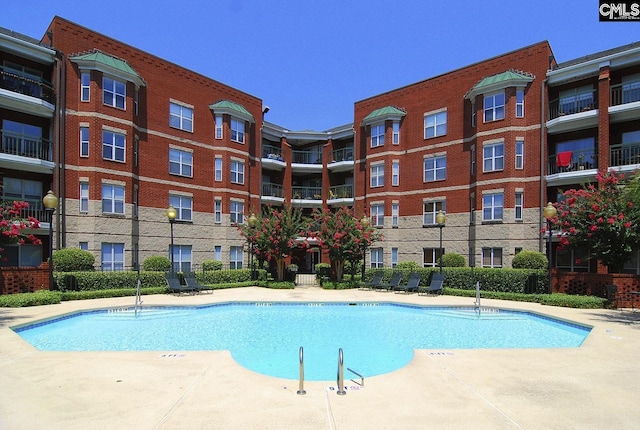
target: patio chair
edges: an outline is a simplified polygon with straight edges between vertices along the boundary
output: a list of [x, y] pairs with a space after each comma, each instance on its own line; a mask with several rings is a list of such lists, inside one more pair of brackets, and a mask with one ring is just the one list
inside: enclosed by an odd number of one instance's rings
[[418, 295], [436, 295], [441, 293], [443, 288], [444, 278], [444, 273], [433, 273], [430, 284], [427, 286], [423, 286], [419, 287], [418, 291]]
[[375, 289], [382, 283], [384, 275], [384, 271], [379, 271], [375, 273], [371, 281], [363, 283], [361, 287], [360, 286], [360, 290], [371, 290]]
[[619, 301], [621, 298], [618, 293], [618, 289], [616, 284], [608, 284], [606, 286], [607, 298], [609, 302], [613, 304], [614, 308], [617, 309], [619, 305]]
[[182, 285], [179, 278], [175, 274], [169, 273], [165, 275], [166, 282], [169, 289], [169, 293], [174, 294], [180, 294], [184, 293], [189, 294], [193, 294], [198, 292], [196, 288], [186, 285]]
[[394, 289], [395, 292], [405, 292], [403, 293], [417, 292], [418, 290], [421, 279], [421, 274], [416, 272], [412, 272], [406, 284], [396, 286]]
[[394, 272], [391, 279], [389, 283], [382, 283], [375, 287], [376, 292], [377, 291], [391, 291], [401, 283], [402, 279], [402, 272], [398, 271]]
[[207, 291], [208, 292], [212, 292], [213, 290], [202, 285], [197, 281], [195, 273], [191, 272], [189, 272], [184, 274], [184, 279], [186, 283], [186, 285], [193, 288], [197, 290], [197, 292]]

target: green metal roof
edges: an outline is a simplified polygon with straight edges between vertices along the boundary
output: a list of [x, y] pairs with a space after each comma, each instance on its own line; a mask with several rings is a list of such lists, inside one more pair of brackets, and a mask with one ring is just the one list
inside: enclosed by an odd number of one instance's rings
[[208, 106], [209, 108], [214, 111], [214, 113], [224, 114], [228, 114], [232, 116], [238, 117], [254, 124], [255, 120], [252, 114], [243, 106], [239, 104], [229, 100], [221, 100]]
[[534, 80], [534, 76], [513, 70], [509, 70], [504, 72], [481, 79], [469, 92], [465, 97], [472, 100], [479, 94], [487, 93], [510, 87], [525, 87], [526, 85]]
[[399, 119], [406, 115], [406, 112], [402, 110], [392, 106], [385, 106], [385, 107], [377, 109], [373, 111], [365, 117], [362, 121], [363, 126], [369, 125], [373, 123], [382, 121], [386, 120], [390, 120]]
[[126, 61], [102, 52], [98, 50], [95, 50], [90, 52], [69, 57], [70, 61], [76, 63], [81, 69], [98, 70], [121, 78], [131, 82], [135, 83], [137, 87], [144, 86], [145, 82], [142, 78]]

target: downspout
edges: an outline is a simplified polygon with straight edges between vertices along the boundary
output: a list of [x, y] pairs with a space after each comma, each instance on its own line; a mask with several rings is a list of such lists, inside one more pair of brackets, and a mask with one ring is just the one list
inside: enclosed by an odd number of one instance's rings
[[[540, 190], [539, 213], [539, 226], [538, 231], [541, 232], [546, 225], [543, 220], [543, 215], [542, 211], [546, 204], [545, 201], [546, 189], [546, 168], [549, 158], [547, 154], [546, 141], [546, 132], [545, 113], [547, 108], [545, 104], [545, 91], [547, 83], [547, 79], [545, 78], [542, 83], [541, 88], [541, 93], [540, 97], [541, 103], [540, 126], [540, 152], [541, 156], [540, 163]], [[544, 246], [543, 236], [539, 233], [539, 251], [543, 253], [543, 244]]]
[[66, 162], [65, 158], [66, 150], [66, 62], [64, 53], [60, 53], [61, 59], [61, 68], [58, 68], [58, 88], [62, 90], [58, 91], [59, 122], [58, 151], [54, 176], [57, 180], [56, 187], [58, 191], [59, 203], [59, 208], [56, 212], [56, 239], [57, 249], [66, 248], [66, 191], [65, 187], [66, 181]]

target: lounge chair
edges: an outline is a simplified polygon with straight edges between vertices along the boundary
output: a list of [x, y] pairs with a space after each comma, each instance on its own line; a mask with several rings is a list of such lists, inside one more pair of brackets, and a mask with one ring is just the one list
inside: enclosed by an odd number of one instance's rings
[[417, 292], [418, 290], [421, 279], [421, 274], [416, 272], [412, 272], [406, 284], [396, 286], [394, 289], [395, 292], [405, 292], [403, 293]]
[[169, 289], [169, 293], [178, 294], [185, 293], [189, 294], [193, 294], [198, 292], [196, 288], [186, 285], [181, 285], [180, 280], [175, 274], [166, 274], [165, 277]]
[[402, 272], [394, 272], [391, 279], [389, 283], [382, 283], [375, 287], [375, 290], [386, 291], [391, 291], [401, 283], [402, 279]]
[[384, 275], [384, 271], [379, 271], [374, 274], [374, 275], [371, 281], [363, 283], [361, 287], [359, 288], [362, 290], [372, 290], [378, 288], [381, 283], [382, 283]]
[[184, 279], [186, 283], [187, 286], [194, 288], [198, 292], [206, 291], [210, 292], [214, 291], [210, 288], [206, 288], [208, 287], [203, 286], [197, 281], [195, 273], [191, 272], [184, 274]]
[[430, 285], [422, 287], [419, 287], [418, 292], [419, 295], [428, 295], [439, 294], [442, 292], [444, 279], [444, 273], [433, 273], [431, 280]]

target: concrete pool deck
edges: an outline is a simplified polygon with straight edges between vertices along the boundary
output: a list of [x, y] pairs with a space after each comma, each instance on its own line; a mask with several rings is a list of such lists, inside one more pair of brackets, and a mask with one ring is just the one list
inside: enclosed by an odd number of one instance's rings
[[[258, 374], [236, 364], [228, 351], [94, 352], [42, 352], [36, 350], [8, 327], [79, 310], [133, 305], [133, 297], [72, 302], [29, 308], [0, 308], [0, 429], [193, 429], [460, 429], [637, 429], [640, 425], [640, 314], [629, 311], [583, 310], [549, 307], [536, 304], [483, 299], [482, 305], [529, 310], [593, 326], [592, 332], [580, 348], [554, 349], [475, 350], [417, 350], [411, 363], [395, 372], [366, 379], [362, 388], [346, 378], [347, 395], [336, 395], [336, 381], [305, 382], [306, 395], [297, 395], [298, 381], [274, 378]], [[290, 290], [271, 290], [260, 288], [227, 289], [193, 296], [156, 295], [143, 297], [144, 305], [190, 305], [232, 301], [375, 301], [436, 305], [473, 305], [474, 298], [422, 296], [352, 290], [332, 291], [311, 286]], [[406, 327], [410, 331], [429, 327]], [[297, 366], [297, 356], [292, 359], [292, 366]]]

